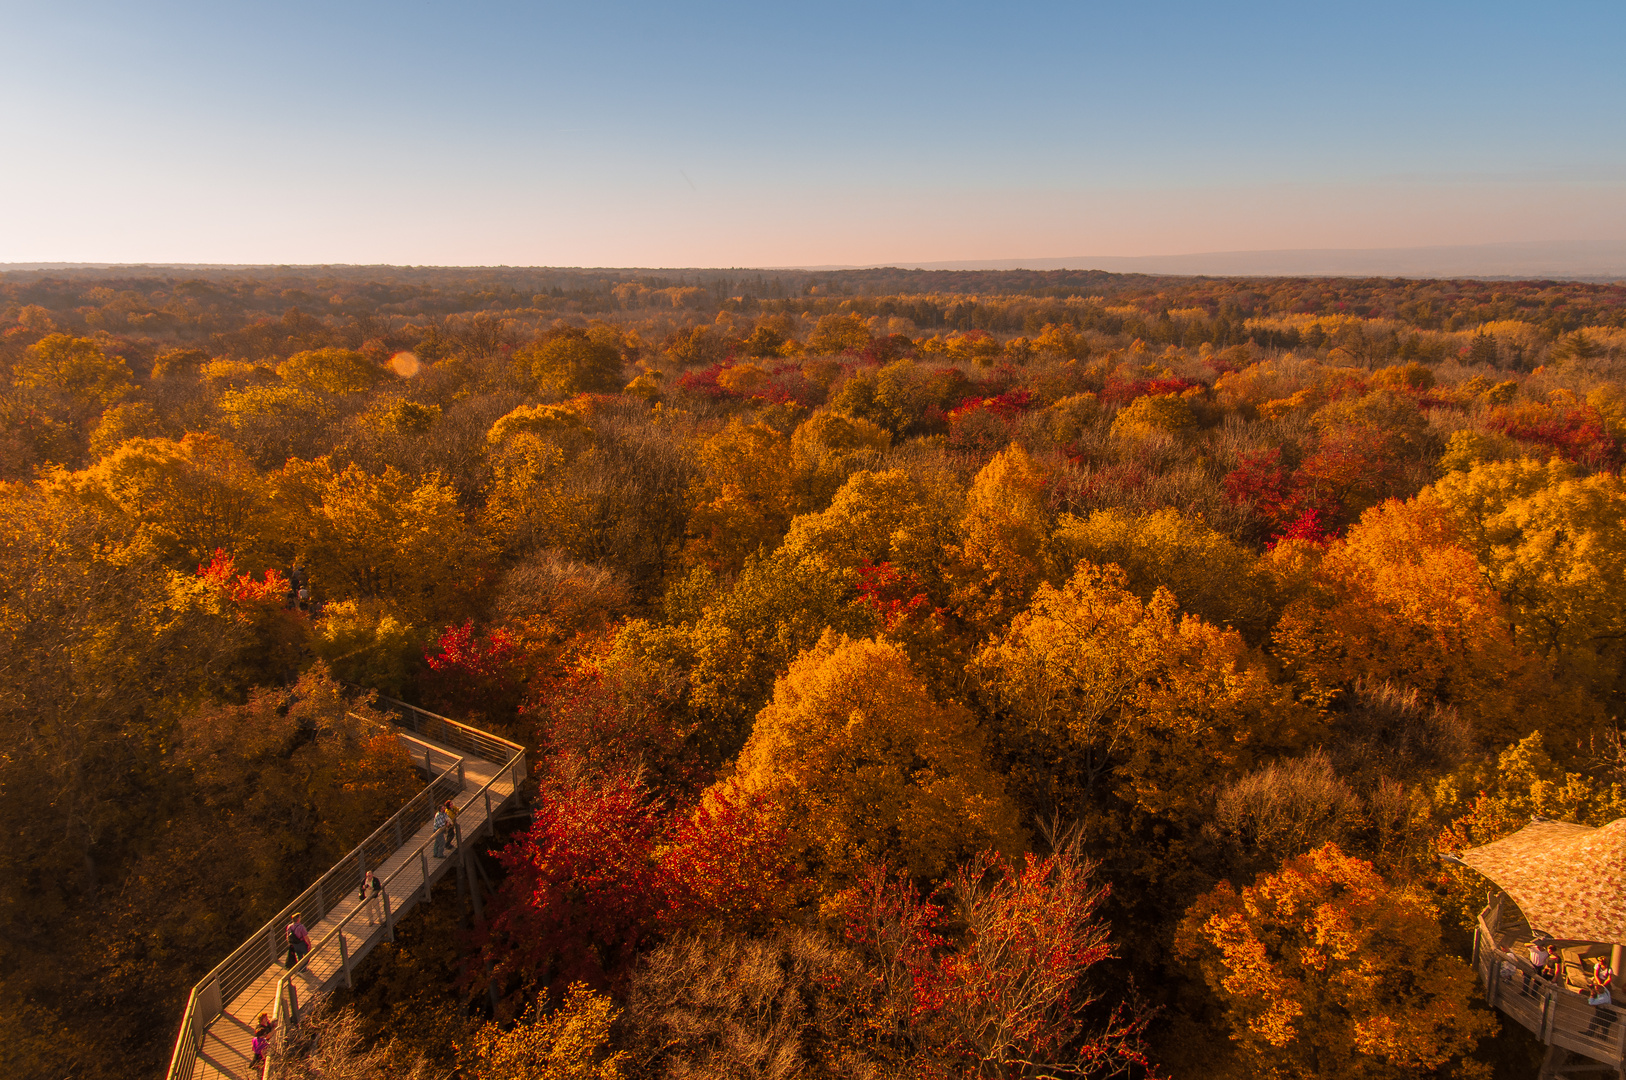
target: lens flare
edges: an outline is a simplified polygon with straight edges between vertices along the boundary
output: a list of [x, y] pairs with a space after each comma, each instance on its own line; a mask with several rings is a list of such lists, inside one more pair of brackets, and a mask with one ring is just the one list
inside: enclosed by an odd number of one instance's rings
[[399, 377], [410, 378], [416, 375], [420, 369], [420, 361], [411, 351], [403, 351], [394, 354], [387, 364]]

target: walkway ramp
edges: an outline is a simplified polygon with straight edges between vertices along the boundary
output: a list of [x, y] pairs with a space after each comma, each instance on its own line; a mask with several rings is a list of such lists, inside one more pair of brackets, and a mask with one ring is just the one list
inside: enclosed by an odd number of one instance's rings
[[[250, 1080], [254, 1026], [262, 1012], [284, 1017], [341, 983], [349, 986], [354, 968], [380, 940], [393, 940], [395, 923], [428, 897], [431, 889], [514, 798], [528, 771], [523, 748], [506, 740], [403, 703], [382, 699], [408, 752], [430, 778], [429, 784], [384, 824], [209, 973], [191, 991], [166, 1080]], [[460, 809], [456, 822], [464, 843], [444, 858], [434, 857], [434, 808], [450, 798]], [[295, 912], [302, 913], [313, 944], [310, 953], [291, 969], [284, 967], [286, 948], [283, 930]], [[384, 883], [380, 920], [364, 908], [358, 889], [368, 869]]]

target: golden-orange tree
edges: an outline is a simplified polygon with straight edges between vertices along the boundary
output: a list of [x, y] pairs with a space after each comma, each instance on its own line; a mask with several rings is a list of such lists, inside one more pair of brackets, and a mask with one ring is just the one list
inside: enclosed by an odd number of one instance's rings
[[790, 440], [764, 423], [744, 424], [735, 419], [722, 431], [708, 438], [699, 449], [704, 479], [698, 502], [689, 520], [686, 558], [729, 574], [738, 573], [747, 556], [760, 549], [768, 552], [777, 547], [794, 511], [794, 473], [785, 467]]
[[1475, 990], [1471, 968], [1443, 947], [1437, 910], [1420, 888], [1389, 886], [1370, 865], [1331, 844], [1286, 862], [1276, 874], [1263, 874], [1239, 892], [1224, 882], [1189, 909], [1177, 937], [1177, 952], [1196, 963], [1223, 1008], [1232, 1039], [1249, 1074], [1285, 1080], [1388, 1080], [1436, 1072], [1454, 1063], [1467, 1076], [1485, 1068], [1463, 1060], [1497, 1025], [1492, 1015], [1472, 1002]]
[[212, 434], [192, 433], [177, 441], [159, 438], [131, 438], [86, 470], [61, 476], [56, 482], [83, 499], [124, 516], [123, 534], [131, 541], [151, 546], [153, 553], [175, 569], [189, 569], [209, 560], [218, 547], [232, 554], [245, 568], [259, 570], [269, 565], [278, 554], [266, 485], [243, 453], [231, 443]]
[[1486, 578], [1508, 604], [1519, 640], [1527, 649], [1550, 661], [1563, 680], [1586, 686], [1618, 708], [1626, 696], [1626, 531], [1620, 527], [1626, 508], [1626, 482], [1610, 472], [1586, 476], [1556, 459], [1544, 463], [1528, 460], [1489, 463], [1445, 477], [1425, 493], [1446, 510], [1479, 560]]
[[958, 861], [990, 847], [1012, 855], [1024, 846], [1013, 805], [1005, 797], [999, 778], [983, 762], [981, 736], [970, 713], [961, 706], [935, 702], [900, 647], [883, 640], [860, 640], [827, 633], [817, 646], [798, 658], [776, 685], [772, 701], [761, 712], [736, 768], [743, 791], [769, 797], [784, 812], [791, 850], [819, 882], [839, 888], [872, 861], [889, 860], [921, 878], [940, 877]]
[[[1345, 540], [1329, 547], [1311, 572], [1308, 594], [1286, 607], [1275, 634], [1275, 649], [1314, 700], [1326, 701], [1358, 679], [1408, 685], [1459, 709], [1482, 736], [1503, 743], [1525, 734], [1534, 725], [1565, 736], [1578, 732], [1593, 711], [1583, 699], [1554, 685], [1547, 665], [1517, 646], [1508, 607], [1486, 581], [1447, 509], [1426, 495], [1403, 503], [1393, 500], [1367, 511]], [[1277, 558], [1284, 563], [1303, 556], [1302, 546], [1281, 546]]]
[[1298, 745], [1313, 731], [1314, 718], [1269, 681], [1264, 667], [1237, 634], [1179, 614], [1175, 597], [1160, 587], [1146, 603], [1129, 590], [1122, 570], [1085, 563], [1061, 589], [1042, 583], [1031, 605], [977, 656], [974, 666], [984, 702], [994, 716], [1012, 780], [1031, 807], [1043, 815], [1112, 809], [1192, 824], [1204, 811], [1203, 793], [1218, 777], [1250, 767], [1258, 755]]
[[1045, 474], [1024, 450], [1014, 444], [994, 456], [976, 475], [966, 496], [966, 511], [959, 525], [958, 564], [955, 573], [955, 599], [963, 617], [979, 627], [989, 628], [1004, 623], [1027, 603], [1038, 584], [1048, 576], [1046, 544], [1049, 517], [1044, 500]]

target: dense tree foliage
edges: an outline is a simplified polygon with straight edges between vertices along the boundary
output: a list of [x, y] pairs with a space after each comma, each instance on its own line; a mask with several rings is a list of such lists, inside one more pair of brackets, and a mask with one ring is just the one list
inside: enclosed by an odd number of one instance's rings
[[[361, 687], [409, 698], [525, 742], [537, 767], [527, 825], [491, 844], [483, 922], [462, 931], [438, 903], [372, 958], [352, 1001], [296, 1046], [305, 1072], [428, 1067], [469, 1077], [1229, 1075], [1477, 1075], [1532, 1048], [1476, 1003], [1463, 959], [1480, 886], [1436, 855], [1507, 834], [1535, 813], [1601, 824], [1625, 813], [1626, 596], [1626, 286], [1589, 283], [1165, 278], [1080, 272], [686, 272], [337, 269], [15, 272], [0, 275], [0, 812], [8, 836], [0, 885], [0, 1062], [20, 1075], [149, 1076], [160, 1068], [189, 984], [389, 812], [417, 782]], [[378, 1040], [400, 1008], [421, 1021]]]

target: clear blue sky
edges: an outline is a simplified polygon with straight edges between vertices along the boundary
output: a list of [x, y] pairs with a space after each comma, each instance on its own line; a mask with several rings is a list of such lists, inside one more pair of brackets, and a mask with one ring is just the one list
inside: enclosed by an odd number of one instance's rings
[[0, 261], [354, 262], [662, 266], [800, 265], [1318, 247], [1378, 247], [1544, 240], [1626, 243], [1626, 3], [1320, 4], [748, 4], [271, 3], [0, 2], [4, 134], [0, 173]]

